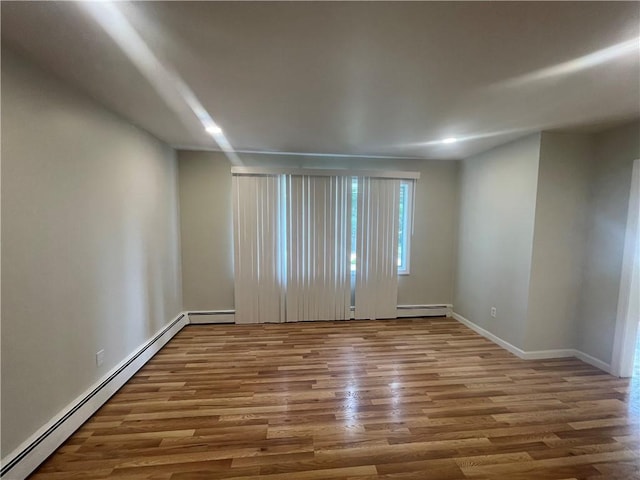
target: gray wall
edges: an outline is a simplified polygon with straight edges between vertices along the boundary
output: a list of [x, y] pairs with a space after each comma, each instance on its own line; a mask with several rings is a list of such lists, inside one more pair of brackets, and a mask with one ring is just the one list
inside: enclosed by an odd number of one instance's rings
[[581, 297], [579, 349], [588, 354], [607, 363], [611, 362], [618, 298], [622, 267], [622, 263], [633, 160], [640, 158], [640, 122], [635, 122], [594, 136], [594, 151], [595, 157], [593, 178], [590, 190], [588, 225], [588, 243]]
[[[167, 323], [181, 310], [177, 184], [174, 150], [33, 67], [3, 47], [2, 54], [2, 321], [2, 453], [3, 458]], [[96, 368], [95, 352], [105, 349], [105, 364]]]
[[[369, 160], [323, 157], [309, 157], [245, 154], [241, 157], [246, 166], [257, 165], [338, 168], [379, 168], [422, 172], [417, 184], [414, 233], [411, 250], [411, 274], [399, 278], [398, 304], [419, 304], [452, 303], [453, 293], [453, 268], [456, 242], [458, 185], [458, 162], [446, 161], [391, 160], [373, 159]], [[223, 154], [215, 152], [181, 151], [178, 158], [180, 192], [184, 307], [188, 310], [230, 309], [234, 308], [233, 287], [233, 255], [230, 164]]]
[[[460, 205], [454, 309], [457, 313], [519, 348], [523, 348], [528, 306], [528, 298], [531, 264], [540, 145], [540, 134], [535, 134], [462, 161], [460, 192]], [[489, 316], [492, 305], [498, 309], [496, 319]]]
[[593, 142], [591, 135], [543, 132], [541, 139], [531, 277], [529, 294], [525, 349], [529, 351], [568, 348], [577, 348], [577, 318], [586, 244], [586, 223], [589, 188], [592, 172]]

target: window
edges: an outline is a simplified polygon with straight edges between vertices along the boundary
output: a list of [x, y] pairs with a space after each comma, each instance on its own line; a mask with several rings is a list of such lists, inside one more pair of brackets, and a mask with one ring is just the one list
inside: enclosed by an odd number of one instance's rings
[[358, 185], [357, 177], [352, 177], [351, 188], [352, 186], [351, 218], [351, 249], [350, 262], [351, 274], [354, 275], [356, 270], [356, 253], [357, 231], [357, 207]]
[[[400, 186], [399, 217], [398, 246], [398, 275], [407, 275], [411, 272], [409, 268], [410, 262], [410, 240], [412, 232], [413, 185], [413, 181], [402, 180]], [[351, 218], [351, 254], [350, 258], [352, 275], [356, 270], [356, 248], [357, 216], [357, 207], [358, 185], [357, 177], [352, 177], [352, 195]]]
[[407, 276], [410, 272], [409, 268], [410, 262], [410, 240], [412, 232], [412, 222], [413, 194], [412, 190], [413, 186], [413, 182], [402, 180], [400, 187], [399, 218], [398, 257], [398, 274]]
[[[232, 167], [232, 184], [234, 239], [235, 317], [237, 323], [258, 323], [296, 321], [395, 318], [397, 314], [398, 274], [408, 274], [414, 180], [420, 176], [412, 172], [342, 171], [293, 169], [289, 172], [263, 167]], [[354, 248], [347, 247], [351, 240]]]

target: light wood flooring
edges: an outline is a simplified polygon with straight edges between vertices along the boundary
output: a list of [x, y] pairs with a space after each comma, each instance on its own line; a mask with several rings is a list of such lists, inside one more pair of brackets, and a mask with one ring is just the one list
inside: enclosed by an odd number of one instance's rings
[[603, 480], [640, 478], [640, 411], [630, 398], [640, 401], [635, 383], [613, 377], [576, 359], [523, 361], [451, 319], [418, 319], [254, 325], [206, 325], [186, 327], [33, 474], [33, 480], [56, 479], [254, 479], [284, 480], [463, 479], [580, 479]]

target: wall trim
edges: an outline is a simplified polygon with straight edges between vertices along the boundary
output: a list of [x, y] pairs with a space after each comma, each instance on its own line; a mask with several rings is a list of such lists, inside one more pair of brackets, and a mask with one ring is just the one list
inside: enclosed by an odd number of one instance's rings
[[527, 360], [549, 359], [554, 358], [561, 358], [576, 357], [578, 352], [577, 350], [573, 349], [550, 349], [548, 350], [526, 351], [525, 350], [523, 358]]
[[247, 175], [297, 175], [320, 176], [332, 176], [365, 177], [393, 179], [420, 179], [420, 172], [408, 171], [381, 170], [369, 169], [334, 169], [312, 168], [286, 167], [255, 167], [233, 166], [231, 170], [232, 175], [238, 176]]
[[[320, 157], [354, 158], [367, 159], [382, 159], [405, 160], [429, 160], [431, 157], [407, 156], [370, 155], [360, 154], [347, 154], [337, 153], [315, 152], [272, 151], [264, 150], [258, 150], [244, 149], [234, 150], [237, 154], [285, 156]], [[221, 148], [213, 146], [192, 145], [184, 144], [172, 144], [173, 148], [180, 151], [208, 151], [220, 153], [225, 153]]]
[[530, 351], [524, 351], [476, 324], [461, 315], [457, 313], [453, 312], [452, 317], [472, 330], [493, 342], [522, 359], [529, 360], [575, 357], [607, 373], [611, 373], [611, 365], [604, 362], [577, 349], [557, 349]]
[[185, 312], [188, 316], [189, 320], [189, 324], [224, 324], [235, 323], [235, 310], [229, 310], [198, 311], [191, 311]]
[[637, 318], [638, 300], [634, 300], [633, 292], [638, 289], [637, 284], [640, 280], [638, 276], [638, 270], [640, 263], [640, 251], [639, 247], [640, 221], [639, 215], [640, 207], [640, 159], [636, 159], [633, 163], [624, 242], [622, 267], [621, 271], [612, 356], [612, 373], [617, 376], [624, 377], [629, 377], [633, 376], [634, 360], [638, 330], [638, 322]]
[[606, 372], [613, 374], [612, 370], [611, 365], [579, 350], [575, 350], [575, 356], [579, 359]]
[[6, 478], [9, 473], [12, 480], [22, 479], [27, 477], [32, 472], [65, 441], [111, 397], [177, 333], [188, 323], [188, 317], [184, 312], [180, 314], [111, 370], [82, 394], [70, 403], [11, 453], [1, 461], [0, 477]]
[[455, 312], [453, 312], [452, 317], [456, 320], [482, 336], [490, 340], [520, 358], [525, 358], [526, 352], [481, 327]]
[[397, 318], [412, 317], [444, 316], [451, 317], [453, 305], [449, 304], [428, 304], [424, 305], [397, 305]]
[[[418, 317], [443, 316], [451, 317], [452, 313], [453, 304], [425, 304], [421, 305], [397, 305], [397, 318]], [[230, 309], [226, 310], [215, 310], [185, 311], [189, 319], [189, 324], [231, 324], [235, 323], [235, 310]], [[354, 311], [356, 307], [350, 307], [350, 319], [355, 319]]]

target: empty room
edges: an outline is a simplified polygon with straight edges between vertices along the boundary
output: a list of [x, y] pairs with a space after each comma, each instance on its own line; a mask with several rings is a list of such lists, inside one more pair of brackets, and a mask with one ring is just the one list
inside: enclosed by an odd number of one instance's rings
[[640, 128], [640, 2], [413, 2], [1, 1], [1, 301], [0, 478], [10, 480], [122, 479], [127, 480], [409, 480], [613, 480], [640, 479]]

